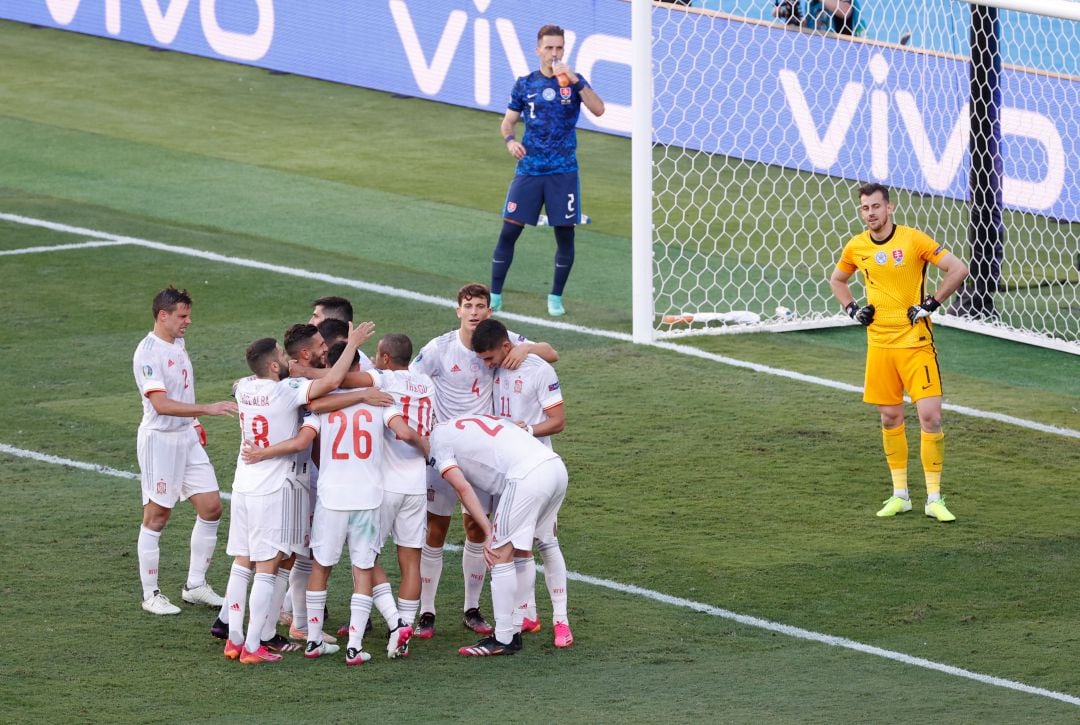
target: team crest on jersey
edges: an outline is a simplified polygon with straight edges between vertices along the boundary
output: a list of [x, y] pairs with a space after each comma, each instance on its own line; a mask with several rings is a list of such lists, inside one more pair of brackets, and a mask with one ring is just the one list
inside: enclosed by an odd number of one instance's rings
[[144, 377], [153, 377], [153, 368], [149, 365], [143, 365], [142, 370]]
[[543, 90], [542, 95], [543, 99], [547, 101], [551, 101], [555, 99], [555, 89], [548, 87]]
[[159, 479], [155, 486], [155, 490], [157, 494], [162, 495], [166, 493], [167, 485], [164, 479]]
[[514, 385], [514, 392], [518, 394], [522, 393], [523, 385], [523, 380], [519, 378], [519, 379], [515, 380]]
[[892, 251], [891, 255], [894, 261], [894, 266], [899, 266], [903, 265], [904, 253], [902, 249], [897, 249]]
[[572, 97], [572, 90], [569, 86], [560, 88], [560, 94], [564, 102]]
[[516, 202], [508, 202], [507, 205], [507, 211], [512, 212], [516, 211], [517, 207], [517, 206]]
[[888, 259], [888, 255], [884, 251], [880, 251], [876, 253], [874, 258], [876, 263], [879, 265], [883, 265], [887, 263]]

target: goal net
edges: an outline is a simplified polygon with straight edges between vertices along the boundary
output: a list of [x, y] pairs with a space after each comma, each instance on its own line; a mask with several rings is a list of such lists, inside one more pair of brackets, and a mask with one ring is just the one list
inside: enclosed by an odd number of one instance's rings
[[[836, 18], [807, 0], [692, 0], [692, 4], [654, 3], [651, 10], [652, 112], [652, 231], [652, 260], [635, 259], [652, 271], [652, 336], [792, 329], [848, 324], [826, 283], [845, 242], [864, 228], [857, 213], [857, 185], [873, 180], [891, 187], [896, 222], [923, 230], [970, 265], [967, 285], [934, 317], [937, 322], [1080, 353], [1080, 32], [1069, 14], [1080, 6], [1063, 0], [1042, 0], [1042, 10], [1060, 8], [1066, 17], [1051, 17], [948, 0], [908, 3], [856, 0], [854, 17]], [[930, 268], [927, 291], [935, 288], [938, 270]]]

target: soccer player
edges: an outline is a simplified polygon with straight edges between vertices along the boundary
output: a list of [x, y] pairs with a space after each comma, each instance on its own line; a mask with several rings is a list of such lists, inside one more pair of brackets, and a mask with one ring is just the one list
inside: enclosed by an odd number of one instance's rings
[[[227, 589], [229, 633], [224, 656], [249, 664], [279, 661], [282, 656], [271, 651], [266, 641], [275, 635], [273, 628], [288, 582], [288, 569], [278, 569], [286, 561], [291, 569], [292, 557], [304, 544], [306, 489], [295, 480], [295, 458], [274, 458], [248, 464], [239, 454], [232, 491], [228, 554], [235, 557]], [[348, 334], [345, 356], [320, 380], [289, 378], [286, 352], [272, 337], [255, 340], [246, 351], [247, 364], [255, 375], [239, 380], [234, 393], [238, 404], [242, 440], [259, 449], [293, 438], [298, 431], [301, 410], [310, 400], [335, 390], [344, 378], [357, 347], [367, 336], [364, 329], [353, 330], [348, 322]], [[249, 603], [250, 621], [246, 637], [243, 630], [244, 599], [253, 567], [254, 576]], [[284, 639], [278, 635], [277, 649], [286, 648]]]
[[[513, 348], [507, 329], [499, 320], [489, 319], [479, 323], [473, 335], [473, 349], [489, 368], [496, 369], [495, 388], [495, 412], [500, 417], [509, 419], [551, 449], [551, 435], [561, 432], [565, 425], [565, 411], [559, 379], [553, 367], [535, 355], [530, 355], [515, 371], [500, 367], [503, 361]], [[540, 545], [539, 550], [544, 563], [545, 580], [553, 608], [554, 643], [556, 647], [568, 647], [574, 642], [568, 619], [566, 564], [555, 534], [550, 540]], [[535, 562], [530, 552], [522, 557], [515, 554], [514, 563], [527, 584], [526, 598], [518, 602], [514, 617], [515, 628], [525, 632], [539, 632], [541, 628], [535, 601]]]
[[181, 612], [158, 588], [160, 536], [177, 502], [189, 498], [197, 513], [190, 540], [189, 571], [181, 596], [185, 602], [219, 608], [224, 600], [204, 581], [217, 541], [217, 531], [222, 510], [216, 474], [205, 451], [205, 432], [196, 417], [202, 415], [230, 415], [238, 409], [231, 400], [199, 405], [195, 403], [193, 367], [186, 351], [186, 330], [190, 325], [192, 300], [187, 291], [170, 286], [153, 297], [154, 328], [136, 348], [133, 358], [133, 373], [142, 399], [143, 413], [137, 436], [137, 454], [141, 475], [143, 514], [137, 548], [143, 594], [142, 609], [153, 614], [172, 615]]
[[[485, 285], [473, 283], [464, 286], [458, 291], [456, 313], [460, 322], [459, 327], [429, 341], [410, 365], [410, 370], [430, 376], [435, 384], [435, 418], [440, 421], [467, 414], [492, 414], [494, 377], [472, 349], [472, 334], [478, 324], [491, 316], [490, 293]], [[415, 635], [425, 640], [435, 633], [435, 598], [442, 571], [444, 543], [457, 499], [453, 489], [437, 472], [428, 468], [428, 521], [427, 534], [421, 557], [421, 614]], [[479, 601], [486, 571], [483, 555], [484, 531], [467, 512], [462, 515], [466, 538], [462, 559], [465, 584], [464, 625], [480, 634], [490, 634], [491, 628], [479, 611]], [[509, 368], [516, 368], [531, 352], [552, 363], [558, 361], [558, 353], [546, 342], [529, 342], [522, 336], [510, 334], [515, 346], [503, 364]], [[487, 514], [493, 510], [494, 502], [487, 496], [481, 498]]]
[[313, 301], [313, 312], [308, 324], [317, 325], [324, 319], [336, 319], [346, 322], [353, 322], [353, 309], [350, 301], [344, 297], [334, 296], [325, 296]]
[[[834, 295], [851, 317], [867, 328], [867, 350], [863, 401], [877, 406], [880, 415], [884, 451], [894, 490], [876, 516], [889, 517], [912, 510], [908, 489], [908, 446], [905, 433], [903, 395], [905, 390], [915, 404], [921, 428], [921, 457], [927, 493], [924, 513], [942, 523], [956, 520], [941, 497], [940, 488], [944, 449], [941, 421], [942, 387], [930, 316], [961, 285], [969, 270], [963, 262], [925, 234], [915, 229], [895, 224], [892, 218], [895, 207], [890, 201], [888, 188], [874, 182], [859, 187], [859, 212], [868, 229], [852, 238], [846, 245], [829, 282]], [[866, 287], [868, 305], [861, 306], [855, 300], [847, 282], [858, 270]], [[940, 283], [933, 295], [925, 295], [925, 275], [930, 263], [944, 272]]]
[[490, 526], [484, 521], [480, 522], [487, 535], [484, 555], [491, 568], [491, 593], [495, 624], [494, 633], [471, 646], [460, 648], [459, 653], [466, 656], [512, 655], [522, 648], [521, 634], [514, 626], [515, 603], [523, 597], [527, 583], [514, 564], [514, 556], [527, 556], [535, 543], [543, 544], [554, 538], [557, 515], [567, 488], [567, 471], [560, 457], [523, 429], [506, 420], [490, 416], [462, 416], [436, 425], [431, 435], [431, 450], [437, 470], [459, 492], [470, 486], [500, 499]]
[[[578, 175], [576, 125], [582, 103], [595, 117], [604, 114], [604, 103], [587, 82], [564, 62], [564, 29], [555, 25], [544, 25], [538, 32], [536, 53], [541, 61], [540, 69], [517, 79], [500, 128], [508, 153], [517, 160], [515, 177], [510, 184], [503, 208], [503, 224], [492, 259], [491, 307], [496, 312], [501, 309], [503, 285], [512, 262], [516, 242], [525, 224], [536, 225], [542, 204], [554, 231], [556, 245], [554, 278], [548, 300], [548, 315], [561, 316], [565, 314], [562, 296], [574, 259], [575, 225], [581, 222], [579, 179]], [[515, 138], [515, 126], [524, 120], [525, 130], [521, 142]]]
[[[373, 571], [379, 552], [379, 509], [383, 496], [384, 426], [391, 428], [398, 437], [412, 445], [426, 458], [428, 443], [406, 424], [400, 412], [392, 407], [380, 408], [357, 402], [340, 410], [308, 416], [296, 437], [258, 452], [263, 457], [286, 455], [303, 449], [319, 438], [321, 464], [317, 497], [311, 532], [312, 570], [307, 584], [306, 607], [309, 615], [305, 657], [312, 659], [337, 652], [339, 648], [324, 641], [322, 613], [326, 603], [326, 589], [331, 570], [338, 561], [344, 544], [348, 544], [354, 584], [346, 664], [359, 665], [370, 660], [371, 655], [363, 650], [362, 641], [373, 602]], [[406, 653], [412, 628], [400, 621], [392, 634], [393, 655]], [[340, 344], [330, 351], [330, 361], [335, 363], [347, 351]]]

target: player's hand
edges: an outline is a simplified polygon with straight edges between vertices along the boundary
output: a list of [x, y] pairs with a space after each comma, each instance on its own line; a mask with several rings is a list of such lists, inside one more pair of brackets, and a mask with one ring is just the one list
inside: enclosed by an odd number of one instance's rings
[[219, 401], [205, 406], [205, 414], [216, 416], [231, 416], [238, 411], [237, 403], [230, 401]]
[[509, 370], [517, 370], [527, 357], [529, 353], [529, 344], [515, 345], [506, 355], [500, 366]]
[[566, 75], [572, 85], [578, 82], [579, 78], [569, 65], [562, 60], [552, 60], [552, 71], [554, 75]]
[[245, 464], [253, 464], [257, 463], [263, 459], [261, 452], [263, 450], [255, 446], [249, 440], [244, 440], [240, 452], [241, 458]]
[[195, 419], [194, 428], [196, 432], [201, 446], [205, 448], [207, 444], [207, 435], [205, 430], [203, 426]]
[[507, 142], [507, 150], [515, 159], [519, 160], [526, 155], [526, 150], [522, 143], [514, 139]]
[[375, 332], [375, 323], [371, 321], [367, 321], [361, 323], [354, 328], [351, 328], [348, 336], [349, 342], [355, 342], [356, 346], [359, 347], [369, 340]]
[[484, 549], [484, 559], [489, 570], [491, 568], [498, 563], [498, 557], [490, 547], [490, 536], [489, 540], [485, 542]]
[[875, 312], [875, 307], [870, 304], [860, 308], [854, 300], [847, 305], [845, 309], [849, 316], [864, 326], [869, 326], [873, 320]]
[[358, 393], [358, 397], [360, 402], [379, 407], [387, 407], [394, 404], [394, 399], [392, 395], [378, 390], [374, 388], [370, 388]]
[[926, 297], [920, 305], [915, 305], [909, 308], [907, 312], [908, 317], [913, 327], [919, 319], [928, 317], [936, 310], [940, 307], [940, 303], [931, 295]]

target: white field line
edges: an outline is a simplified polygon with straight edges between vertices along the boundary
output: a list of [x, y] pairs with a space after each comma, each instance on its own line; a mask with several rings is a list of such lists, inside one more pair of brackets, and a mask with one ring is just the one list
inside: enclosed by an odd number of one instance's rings
[[40, 253], [58, 251], [64, 251], [80, 249], [117, 246], [129, 244], [127, 242], [119, 241], [101, 241], [96, 240], [79, 243], [67, 244], [49, 246], [42, 246], [30, 247], [7, 250], [0, 250], [0, 256], [5, 256]]
[[[452, 308], [456, 306], [456, 300], [428, 295], [389, 286], [360, 281], [323, 273], [277, 265], [105, 232], [0, 212], [0, 220], [48, 229], [59, 232], [100, 239], [117, 244], [126, 244], [238, 266], [261, 270], [304, 279], [320, 281], [383, 295]], [[760, 373], [842, 391], [861, 394], [863, 389], [850, 384], [710, 353], [691, 346], [662, 341], [653, 341], [650, 346]], [[943, 409], [966, 416], [996, 421], [1005, 424], [1060, 436], [1080, 439], [1080, 431], [999, 413], [944, 403]], [[511, 313], [500, 313], [501, 318], [548, 328], [568, 331], [625, 342], [633, 342], [630, 334]], [[61, 247], [37, 248], [50, 251]]]
[[[571, 580], [733, 621], [748, 627], [766, 630], [794, 638], [846, 649], [895, 661], [907, 665], [931, 670], [985, 684], [1080, 706], [1080, 697], [1028, 685], [1007, 679], [991, 676], [839, 637], [737, 613], [718, 607], [611, 580], [568, 571], [566, 576]], [[0, 453], [45, 463], [61, 465], [119, 478], [139, 480], [139, 474], [19, 448], [0, 443]], [[461, 546], [447, 544], [444, 548], [453, 551], [461, 551]], [[229, 495], [222, 491], [222, 497], [228, 499]], [[543, 571], [543, 566], [537, 565], [538, 571]]]

